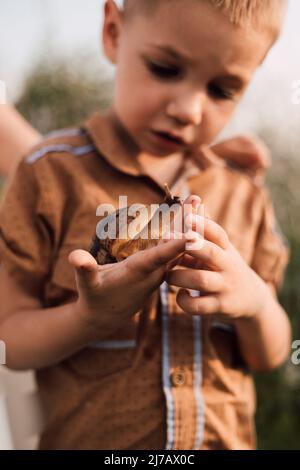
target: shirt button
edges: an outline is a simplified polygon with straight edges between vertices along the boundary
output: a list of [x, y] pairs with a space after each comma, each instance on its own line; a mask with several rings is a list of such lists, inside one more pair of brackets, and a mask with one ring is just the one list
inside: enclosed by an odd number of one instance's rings
[[177, 370], [171, 374], [171, 379], [172, 385], [176, 387], [183, 386], [186, 382], [186, 375], [184, 371], [185, 370]]

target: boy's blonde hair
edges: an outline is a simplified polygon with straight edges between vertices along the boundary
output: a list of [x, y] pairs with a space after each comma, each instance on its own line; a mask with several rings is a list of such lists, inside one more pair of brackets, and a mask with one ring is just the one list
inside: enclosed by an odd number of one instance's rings
[[[289, 0], [198, 0], [208, 2], [223, 12], [230, 20], [234, 24], [240, 26], [251, 26], [256, 29], [270, 31], [275, 38], [277, 37], [280, 31], [282, 24], [288, 1]], [[129, 13], [143, 10], [151, 13], [158, 4], [159, 2], [166, 1], [170, 2], [173, 0], [124, 0], [125, 13]]]

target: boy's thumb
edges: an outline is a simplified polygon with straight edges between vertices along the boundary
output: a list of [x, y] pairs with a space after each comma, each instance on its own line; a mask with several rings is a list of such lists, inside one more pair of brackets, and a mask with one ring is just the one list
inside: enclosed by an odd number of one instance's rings
[[99, 269], [97, 262], [91, 254], [86, 251], [78, 249], [73, 251], [69, 254], [68, 259], [69, 263], [75, 268], [78, 279], [80, 282], [90, 287], [96, 286]]

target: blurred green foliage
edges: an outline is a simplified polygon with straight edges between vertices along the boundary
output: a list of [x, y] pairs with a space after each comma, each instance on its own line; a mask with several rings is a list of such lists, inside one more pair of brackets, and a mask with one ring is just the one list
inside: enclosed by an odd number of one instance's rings
[[[300, 449], [300, 365], [293, 365], [289, 360], [284, 367], [277, 371], [267, 374], [260, 374], [256, 376], [258, 409], [256, 419], [257, 423], [258, 439], [259, 448], [264, 449]], [[300, 339], [300, 318], [299, 314], [300, 310], [300, 269], [299, 265], [300, 253], [300, 240], [291, 236], [289, 239], [291, 254], [291, 259], [286, 274], [285, 282], [280, 295], [280, 301], [288, 313], [292, 323], [294, 339]]]
[[[82, 122], [92, 111], [104, 109], [109, 104], [112, 91], [112, 84], [100, 76], [96, 81], [92, 70], [88, 71], [84, 63], [80, 66], [54, 58], [47, 63], [38, 65], [27, 79], [23, 92], [16, 106], [30, 122], [43, 133]], [[300, 367], [288, 362], [283, 368], [270, 374], [261, 374], [256, 376], [258, 402], [257, 423], [259, 449], [300, 449]], [[300, 252], [300, 215], [300, 164], [287, 155], [284, 159], [275, 158], [269, 178], [269, 184], [278, 218], [291, 247], [291, 260], [284, 285], [280, 296], [283, 305], [288, 312], [292, 322], [294, 339], [300, 339], [300, 270], [299, 266]], [[272, 135], [266, 133], [261, 128], [260, 135], [270, 146], [272, 152], [276, 157], [276, 149], [272, 147]]]
[[24, 89], [16, 105], [18, 109], [29, 121], [34, 126], [43, 134], [54, 130], [79, 124], [87, 118], [93, 111], [102, 110], [108, 106], [112, 92], [112, 83], [107, 78], [103, 78], [105, 74], [101, 76], [97, 77], [96, 72], [92, 71], [89, 62], [84, 60], [76, 62], [72, 65], [62, 58], [48, 58], [48, 61], [39, 63], [32, 71], [25, 83]]

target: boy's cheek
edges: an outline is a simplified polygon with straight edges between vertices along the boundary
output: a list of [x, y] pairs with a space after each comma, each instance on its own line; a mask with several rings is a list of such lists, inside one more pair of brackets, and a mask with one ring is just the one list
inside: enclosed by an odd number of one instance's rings
[[155, 121], [163, 121], [160, 116], [163, 112], [164, 103], [163, 98], [160, 97], [159, 90], [156, 91], [154, 87], [147, 86], [147, 83], [139, 82], [139, 84], [135, 81], [127, 87], [122, 84], [115, 92], [114, 104], [120, 118], [123, 122], [126, 121], [126, 127], [129, 127], [138, 130], [138, 128], [147, 128], [155, 126]]
[[205, 144], [210, 145], [212, 142], [230, 121], [234, 112], [236, 108], [236, 105], [232, 103], [229, 106], [229, 102], [227, 107], [213, 105], [206, 108], [204, 112], [201, 124], [200, 123], [199, 138], [200, 144]]

